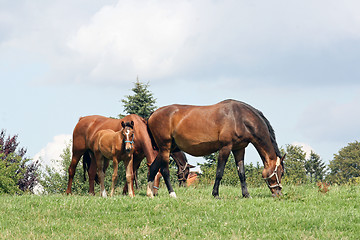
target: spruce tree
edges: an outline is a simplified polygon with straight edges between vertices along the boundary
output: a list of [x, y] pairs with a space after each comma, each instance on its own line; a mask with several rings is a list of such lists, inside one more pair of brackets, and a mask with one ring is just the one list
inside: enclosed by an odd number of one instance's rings
[[284, 183], [292, 183], [294, 184], [305, 183], [306, 181], [305, 158], [306, 154], [302, 148], [301, 146], [290, 145], [286, 145], [286, 150], [281, 152], [288, 154], [286, 156], [286, 160], [284, 161], [285, 169], [284, 178]]
[[312, 151], [311, 151], [309, 159], [305, 161], [305, 165], [306, 173], [308, 176], [310, 180], [310, 182], [322, 181], [324, 177], [325, 173], [325, 164], [321, 159], [319, 155]]
[[[139, 81], [139, 79], [137, 79], [137, 81], [133, 84], [135, 84], [134, 88], [132, 88], [133, 93], [135, 94], [126, 96], [124, 97], [126, 98], [121, 100], [123, 104], [125, 113], [128, 114], [136, 114], [144, 118], [148, 118], [153, 111], [157, 108], [155, 105], [156, 100], [153, 95], [148, 89], [149, 87], [149, 83], [143, 83]], [[124, 117], [124, 115], [120, 114], [119, 116], [120, 118]]]

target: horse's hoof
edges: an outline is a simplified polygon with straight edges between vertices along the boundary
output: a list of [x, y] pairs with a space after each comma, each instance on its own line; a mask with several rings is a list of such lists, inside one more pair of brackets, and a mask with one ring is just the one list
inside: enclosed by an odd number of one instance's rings
[[177, 198], [176, 193], [174, 192], [172, 192], [169, 194], [171, 198]]
[[153, 198], [154, 197], [153, 190], [154, 182], [149, 181], [148, 183], [147, 190], [147, 195], [149, 198]]
[[218, 196], [220, 195], [216, 195], [215, 194], [214, 199], [219, 200], [220, 200], [222, 199]]
[[242, 196], [245, 198], [249, 198], [249, 199], [253, 198], [249, 195], [251, 194], [246, 194]]

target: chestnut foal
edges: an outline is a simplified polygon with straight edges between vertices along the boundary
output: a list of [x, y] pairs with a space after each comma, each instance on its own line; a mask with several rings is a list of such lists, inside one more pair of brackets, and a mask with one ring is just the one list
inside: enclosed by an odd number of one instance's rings
[[106, 191], [104, 186], [104, 182], [105, 172], [111, 158], [113, 161], [113, 165], [114, 171], [112, 177], [112, 181], [111, 192], [110, 196], [113, 196], [116, 182], [118, 177], [118, 167], [119, 161], [124, 161], [124, 165], [126, 170], [126, 180], [128, 187], [130, 197], [134, 197], [134, 191], [133, 187], [134, 177], [133, 167], [134, 139], [134, 122], [133, 121], [129, 122], [121, 122], [122, 129], [116, 132], [110, 129], [102, 130], [98, 131], [95, 136], [93, 140], [93, 146], [94, 154], [96, 161], [97, 169], [97, 173], [99, 178], [101, 189], [100, 195], [103, 197], [107, 197]]

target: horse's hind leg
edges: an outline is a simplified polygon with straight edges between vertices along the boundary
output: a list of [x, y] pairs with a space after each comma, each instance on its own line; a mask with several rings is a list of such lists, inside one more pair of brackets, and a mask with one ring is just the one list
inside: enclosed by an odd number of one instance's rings
[[163, 177], [169, 193], [170, 195], [170, 197], [172, 197], [176, 198], [176, 195], [172, 187], [170, 179], [169, 163], [170, 151], [159, 151], [158, 157], [162, 158], [161, 159], [160, 172]]
[[219, 152], [217, 168], [216, 173], [216, 177], [213, 189], [212, 194], [215, 198], [219, 198], [219, 188], [220, 182], [223, 176], [225, 166], [229, 156], [231, 149], [231, 147], [226, 146], [222, 148], [221, 148]]
[[156, 158], [150, 167], [150, 173], [148, 179], [148, 183], [147, 194], [149, 197], [153, 197], [154, 192], [153, 191], [154, 181], [155, 177], [158, 172], [158, 171], [160, 167], [160, 172], [162, 175], [170, 195], [170, 197], [176, 197], [176, 195], [172, 187], [170, 180], [169, 163], [170, 149], [171, 145], [171, 141], [170, 141], [166, 149], [166, 145], [162, 150], [160, 150]]
[[66, 194], [71, 194], [71, 190], [72, 184], [76, 169], [77, 165], [80, 160], [81, 156], [85, 153], [82, 151], [77, 151], [73, 150], [72, 160], [68, 169], [69, 178], [68, 180], [68, 184], [66, 192]]
[[244, 163], [245, 148], [242, 149], [234, 151], [233, 152], [235, 160], [236, 168], [237, 166], [238, 175], [240, 179], [241, 184], [242, 192], [243, 197], [248, 198], [250, 198], [250, 195], [247, 188]]

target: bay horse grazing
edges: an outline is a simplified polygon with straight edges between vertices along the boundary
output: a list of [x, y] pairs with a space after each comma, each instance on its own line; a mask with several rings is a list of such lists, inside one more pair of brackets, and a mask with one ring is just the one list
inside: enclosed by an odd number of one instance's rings
[[124, 161], [124, 165], [126, 170], [126, 181], [128, 188], [130, 197], [135, 197], [133, 186], [134, 181], [133, 160], [133, 156], [134, 150], [133, 146], [135, 137], [134, 132], [134, 122], [132, 121], [130, 122], [121, 122], [122, 129], [116, 132], [110, 129], [98, 131], [95, 136], [92, 144], [97, 167], [97, 173], [99, 178], [100, 184], [101, 189], [100, 194], [103, 198], [107, 196], [104, 184], [104, 180], [106, 169], [108, 165], [109, 160], [113, 160], [113, 169], [114, 169], [112, 177], [111, 194], [110, 196], [113, 196], [116, 182], [118, 177], [118, 167], [119, 161]]
[[[94, 158], [94, 152], [92, 144], [94, 137], [98, 131], [109, 129], [116, 132], [122, 129], [121, 122], [129, 122], [133, 121], [134, 125], [134, 134], [136, 137], [136, 141], [133, 145], [134, 150], [133, 157], [134, 169], [137, 169], [144, 157], [146, 157], [148, 167], [153, 162], [157, 154], [153, 149], [152, 143], [147, 128], [146, 121], [136, 114], [132, 114], [120, 119], [114, 119], [96, 115], [83, 117], [79, 119], [79, 121], [75, 127], [73, 133], [72, 159], [68, 171], [69, 174], [68, 185], [66, 192], [67, 194], [71, 194], [71, 188], [77, 165], [83, 155], [84, 167], [84, 176], [87, 169], [89, 176], [89, 193], [94, 195], [94, 184], [97, 171], [96, 162]], [[127, 183], [124, 188], [125, 193], [127, 190]]]
[[216, 173], [216, 177], [212, 193], [215, 198], [219, 198], [219, 185], [223, 176], [224, 168], [231, 151], [234, 155], [242, 190], [243, 197], [250, 197], [247, 189], [245, 177], [244, 160], [245, 149], [249, 143], [253, 144], [257, 150], [264, 164], [264, 169], [262, 175], [271, 191], [274, 197], [281, 194], [281, 178], [284, 172], [283, 159], [277, 145], [273, 128], [265, 117], [260, 111], [245, 103], [233, 100], [226, 100], [214, 105], [206, 106], [178, 105], [171, 105], [160, 108], [153, 113], [148, 120], [148, 127], [159, 149], [159, 153], [150, 167], [150, 173], [148, 179], [147, 195], [153, 198], [153, 190], [154, 178], [159, 169], [162, 174], [171, 197], [177, 197], [170, 183], [169, 170], [169, 156], [172, 149], [178, 148], [187, 153], [194, 156], [202, 156], [207, 155], [219, 150], [219, 154]]

